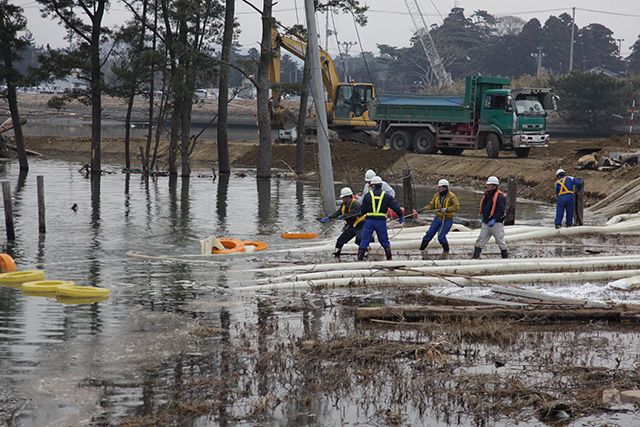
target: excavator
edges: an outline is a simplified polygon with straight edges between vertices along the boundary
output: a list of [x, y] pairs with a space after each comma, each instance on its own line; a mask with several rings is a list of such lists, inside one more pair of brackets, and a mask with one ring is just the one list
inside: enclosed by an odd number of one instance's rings
[[[329, 128], [337, 133], [339, 140], [354, 140], [370, 144], [374, 144], [376, 140], [375, 133], [376, 123], [369, 119], [368, 104], [375, 96], [375, 91], [372, 83], [341, 83], [334, 62], [327, 52], [319, 49], [323, 83], [329, 97], [325, 102]], [[269, 77], [272, 84], [278, 84], [280, 80], [280, 56], [282, 48], [301, 59], [305, 59], [307, 47], [306, 39], [300, 36], [294, 38], [280, 34], [275, 28], [272, 32], [272, 43], [273, 53], [269, 71]], [[296, 119], [294, 115], [280, 105], [280, 95], [275, 88], [272, 92], [272, 123], [286, 129], [294, 127]]]

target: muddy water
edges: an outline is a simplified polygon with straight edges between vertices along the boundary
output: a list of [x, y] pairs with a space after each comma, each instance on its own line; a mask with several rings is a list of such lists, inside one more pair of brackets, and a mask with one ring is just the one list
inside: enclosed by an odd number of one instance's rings
[[[266, 242], [272, 250], [298, 247], [309, 242], [282, 240], [280, 234], [286, 231], [317, 232], [325, 237], [338, 236], [339, 224], [328, 227], [319, 223], [321, 196], [315, 184], [280, 179], [256, 180], [251, 170], [216, 179], [195, 173], [191, 179], [157, 178], [149, 181], [137, 175], [120, 174], [118, 165], [104, 165], [113, 172], [94, 180], [78, 173], [82, 163], [32, 159], [28, 175], [18, 175], [17, 163], [5, 169], [0, 178], [11, 183], [16, 240], [7, 244], [2, 226], [2, 251], [14, 256], [19, 270], [43, 269], [47, 280], [71, 280], [77, 284], [104, 287], [111, 291], [109, 300], [91, 304], [68, 304], [49, 297], [23, 295], [18, 287], [0, 286], [0, 423], [23, 426], [42, 425], [117, 424], [127, 417], [154, 414], [167, 404], [173, 388], [198, 374], [221, 378], [262, 397], [268, 407], [269, 384], [265, 377], [249, 383], [247, 361], [239, 360], [234, 348], [269, 353], [269, 330], [286, 331], [284, 339], [324, 335], [339, 312], [310, 295], [301, 309], [287, 309], [274, 316], [274, 307], [287, 305], [287, 299], [232, 293], [229, 289], [253, 283], [258, 274], [247, 271], [263, 265], [292, 264], [300, 259], [285, 252], [267, 251], [209, 259], [198, 258], [199, 240], [211, 234]], [[244, 410], [255, 414], [256, 425], [332, 425], [362, 421], [359, 408], [335, 406], [311, 394], [305, 398], [311, 407], [282, 406], [266, 414], [254, 406]], [[191, 425], [255, 425], [232, 421], [238, 414], [231, 395], [219, 400], [218, 418], [196, 417]], [[517, 207], [523, 221], [532, 224], [548, 223], [554, 212], [549, 205], [522, 203]], [[44, 176], [46, 207], [46, 235], [38, 234], [36, 176]], [[454, 187], [463, 204], [460, 217], [475, 217], [481, 194]], [[418, 205], [427, 204], [435, 188], [417, 188]], [[164, 258], [152, 260], [128, 258], [130, 250]], [[303, 261], [329, 261], [330, 254], [314, 254]], [[258, 342], [249, 341], [245, 333], [254, 329], [260, 331]], [[414, 415], [418, 424], [430, 418]], [[211, 385], [212, 389], [225, 389], [224, 384]], [[434, 420], [430, 425], [447, 425]]]

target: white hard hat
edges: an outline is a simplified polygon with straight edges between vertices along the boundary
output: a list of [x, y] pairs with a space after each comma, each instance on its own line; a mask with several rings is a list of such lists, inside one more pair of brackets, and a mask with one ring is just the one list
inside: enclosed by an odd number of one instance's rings
[[366, 171], [365, 176], [365, 181], [371, 181], [376, 175], [374, 171], [370, 169]]
[[499, 181], [497, 177], [493, 176], [490, 176], [487, 181], [486, 183], [487, 185], [490, 184], [499, 185]]
[[374, 185], [381, 185], [383, 181], [382, 182], [382, 178], [378, 176], [374, 176], [371, 180], [371, 184]]
[[564, 170], [560, 168], [560, 170], [559, 168], [556, 172], [556, 176], [558, 176], [562, 174], [565, 174], [565, 171]]
[[448, 188], [449, 184], [448, 180], [444, 179], [440, 179], [438, 182], [438, 186], [447, 186]]
[[340, 195], [341, 199], [343, 197], [352, 196], [353, 194], [352, 190], [348, 187], [345, 187], [341, 189]]

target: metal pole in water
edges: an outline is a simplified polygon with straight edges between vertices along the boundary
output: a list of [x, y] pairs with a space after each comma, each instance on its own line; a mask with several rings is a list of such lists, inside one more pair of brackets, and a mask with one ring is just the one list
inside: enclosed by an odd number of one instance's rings
[[15, 233], [13, 221], [12, 205], [11, 196], [11, 192], [10, 185], [8, 181], [2, 181], [2, 185], [4, 205], [5, 219], [7, 238], [10, 242], [11, 241], [15, 240]]
[[37, 176], [37, 189], [38, 211], [38, 216], [39, 230], [40, 234], [46, 234], [45, 215], [45, 209], [44, 186], [44, 176]]

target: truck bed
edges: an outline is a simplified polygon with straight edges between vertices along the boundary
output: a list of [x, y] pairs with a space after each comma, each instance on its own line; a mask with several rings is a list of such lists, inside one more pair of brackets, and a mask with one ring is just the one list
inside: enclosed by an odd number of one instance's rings
[[434, 122], [457, 123], [464, 123], [469, 121], [469, 109], [464, 106], [464, 96], [421, 95], [401, 94], [388, 94], [382, 93], [377, 95], [370, 108], [370, 117], [374, 120], [400, 121], [403, 122]]

